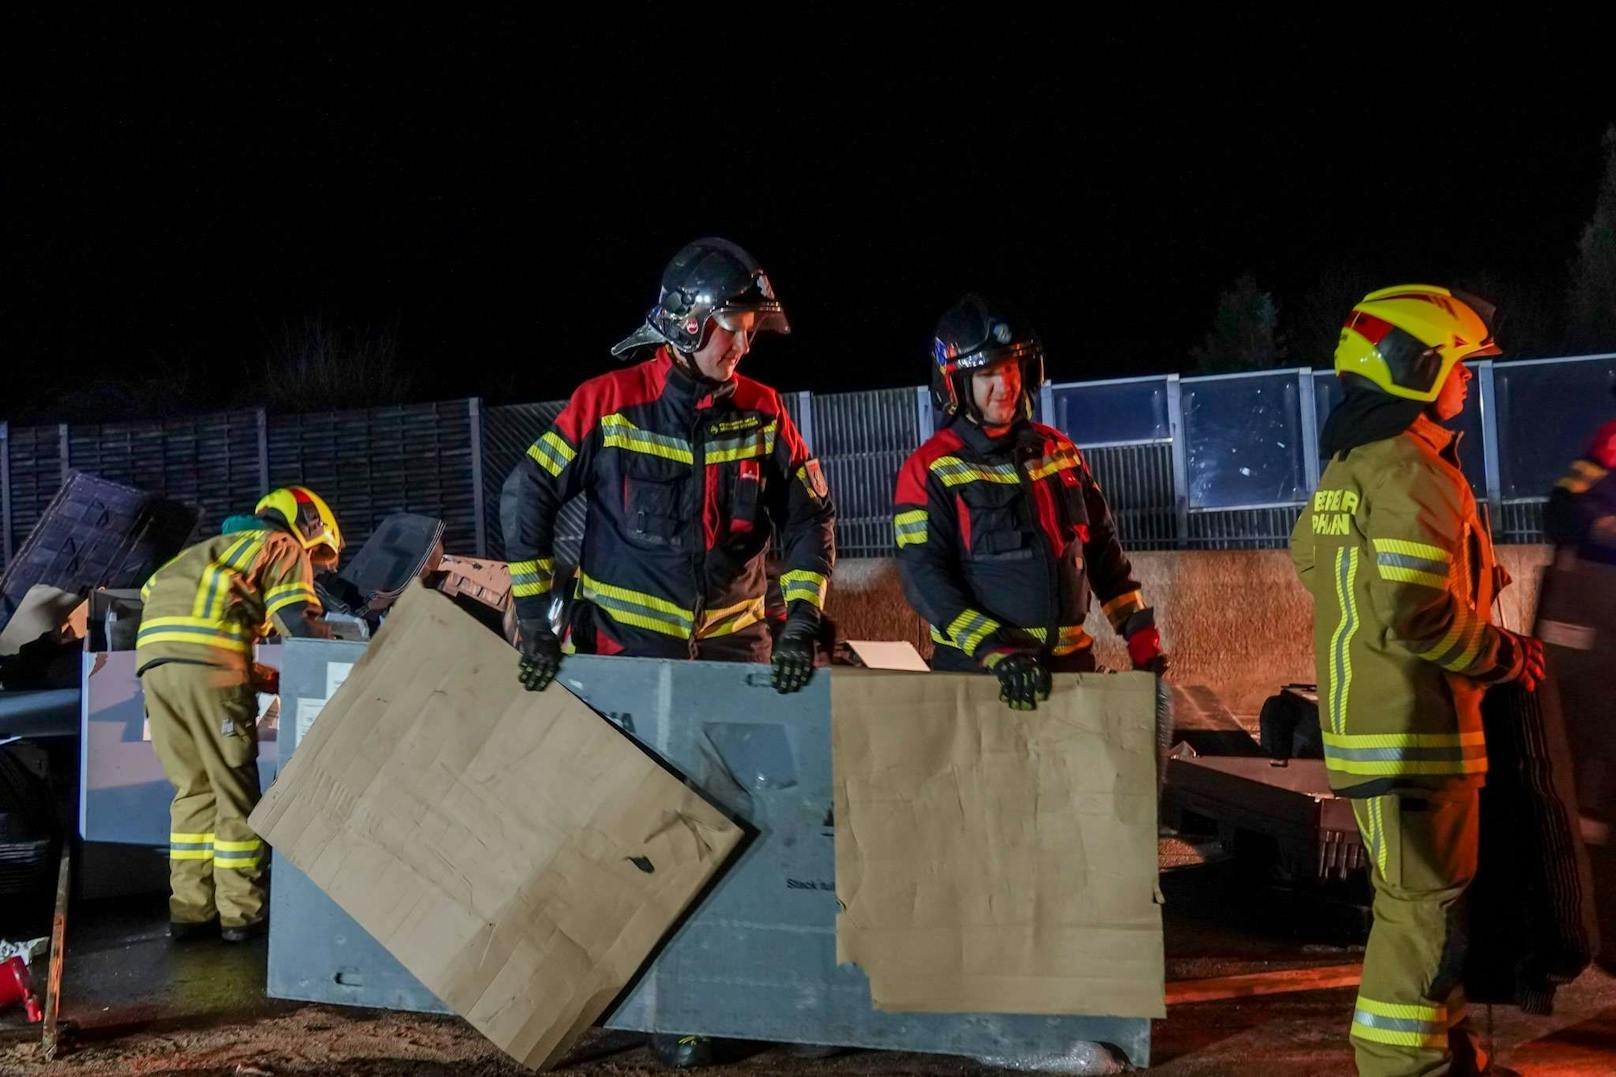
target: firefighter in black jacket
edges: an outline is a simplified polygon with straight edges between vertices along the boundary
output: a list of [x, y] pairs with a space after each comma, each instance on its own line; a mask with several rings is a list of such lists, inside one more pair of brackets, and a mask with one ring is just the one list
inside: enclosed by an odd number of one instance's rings
[[[773, 683], [781, 692], [797, 691], [811, 675], [817, 632], [834, 555], [834, 509], [822, 474], [776, 391], [735, 372], [757, 331], [790, 332], [767, 275], [746, 251], [725, 239], [696, 240], [677, 253], [663, 275], [659, 300], [642, 328], [612, 349], [619, 357], [654, 350], [643, 362], [583, 382], [549, 429], [535, 441], [503, 485], [501, 517], [522, 641], [521, 677], [530, 690], [544, 689], [559, 669], [563, 647], [547, 619], [554, 581], [554, 531], [562, 506], [580, 492], [588, 497], [589, 508], [566, 637], [576, 653], [773, 663]], [[765, 607], [765, 555], [775, 528], [780, 534], [785, 625], [773, 645]]]
[[1043, 380], [1043, 350], [1035, 333], [1011, 311], [978, 295], [967, 295], [939, 320], [934, 340], [931, 383], [934, 400], [951, 421], [908, 458], [897, 479], [894, 523], [900, 572], [908, 601], [932, 627], [934, 670], [993, 671], [1002, 683], [1001, 697], [1014, 709], [1034, 709], [1038, 697], [1048, 698], [1051, 672], [1087, 672], [1096, 668], [1084, 622], [1094, 593], [1112, 627], [1126, 639], [1134, 668], [1163, 672], [1166, 662], [1153, 616], [1120, 543], [1103, 493], [1074, 444], [1059, 431], [1032, 421], [1034, 397]]

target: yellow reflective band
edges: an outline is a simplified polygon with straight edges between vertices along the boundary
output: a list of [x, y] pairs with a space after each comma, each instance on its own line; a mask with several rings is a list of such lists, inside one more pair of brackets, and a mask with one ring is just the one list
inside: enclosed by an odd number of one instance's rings
[[[1453, 672], [1461, 672], [1469, 667], [1479, 650], [1484, 637], [1484, 622], [1467, 611], [1459, 610], [1455, 615], [1448, 632], [1437, 646], [1418, 655], [1422, 658], [1440, 665]], [[1455, 648], [1459, 654], [1454, 655]]]
[[1441, 590], [1447, 588], [1448, 578], [1405, 567], [1391, 566], [1377, 562], [1377, 568], [1382, 578], [1394, 582], [1412, 583]]
[[779, 420], [773, 420], [766, 426], [741, 436], [714, 441], [707, 444], [704, 450], [704, 460], [708, 463], [724, 463], [770, 455], [774, 452]]
[[[1383, 1002], [1360, 994], [1356, 1000], [1355, 1009], [1368, 1014], [1396, 1019], [1423, 1021], [1446, 1030], [1456, 1009], [1447, 1005], [1413, 1004]], [[1457, 1009], [1458, 1016], [1463, 1016], [1464, 1006], [1460, 1005]]]
[[1075, 469], [1082, 466], [1081, 456], [1070, 450], [1063, 449], [1051, 456], [1047, 456], [1034, 463], [1029, 469], [1029, 478], [1036, 481], [1065, 470]]
[[318, 608], [320, 604], [317, 596], [312, 588], [302, 583], [282, 585], [271, 589], [265, 594], [266, 616], [285, 608], [302, 602]]
[[1341, 759], [1326, 754], [1327, 769], [1354, 775], [1378, 776], [1421, 775], [1464, 775], [1484, 773], [1488, 770], [1488, 759], [1484, 756], [1450, 760], [1373, 760]]
[[228, 546], [216, 561], [210, 562], [201, 574], [193, 602], [192, 617], [216, 620], [223, 616], [225, 604], [231, 593], [230, 577], [240, 575], [240, 568], [250, 563], [266, 542], [267, 534], [259, 532], [246, 534]]
[[519, 574], [534, 574], [553, 573], [554, 567], [554, 557], [522, 561], [511, 561], [508, 566], [513, 576]]
[[1374, 538], [1372, 542], [1376, 553], [1386, 553], [1401, 554], [1432, 561], [1451, 562], [1451, 553], [1439, 546], [1408, 540], [1385, 538]]
[[1322, 731], [1321, 736], [1325, 745], [1346, 748], [1444, 747], [1459, 747], [1485, 744], [1485, 735], [1481, 730], [1453, 733], [1405, 733], [1341, 734]]
[[137, 647], [158, 643], [183, 643], [208, 646], [245, 653], [251, 652], [254, 633], [238, 624], [195, 617], [159, 617], [144, 619], [137, 634]]
[[252, 854], [239, 854], [232, 856], [225, 856], [221, 855], [214, 857], [214, 865], [216, 870], [220, 868], [240, 870], [248, 870], [256, 868], [261, 864], [262, 856], [261, 852]]
[[214, 860], [214, 852], [210, 849], [191, 850], [171, 849], [169, 855], [170, 860]]
[[1328, 677], [1329, 727], [1338, 732], [1344, 729], [1352, 676], [1351, 655], [1351, 641], [1358, 628], [1358, 618], [1354, 593], [1358, 554], [1358, 547], [1337, 549], [1334, 570], [1334, 583], [1339, 612], [1338, 624], [1331, 637], [1327, 668]]
[[928, 536], [928, 515], [925, 509], [903, 511], [894, 516], [894, 532], [897, 545], [900, 549], [906, 545], [926, 543]]
[[552, 590], [554, 574], [554, 558], [539, 558], [534, 560], [514, 561], [509, 564], [511, 576], [512, 592], [514, 597], [531, 597], [545, 594]]
[[1115, 628], [1120, 628], [1125, 621], [1135, 613], [1145, 608], [1142, 589], [1135, 589], [1117, 596], [1102, 605], [1102, 613]]
[[579, 576], [579, 596], [595, 604], [617, 622], [686, 639], [690, 637], [694, 618], [693, 613], [659, 597], [600, 582], [581, 572]]
[[969, 656], [974, 657], [977, 649], [988, 636], [1002, 627], [998, 622], [977, 611], [967, 608], [954, 618], [946, 630], [948, 637]]
[[928, 469], [937, 476], [947, 488], [977, 481], [1013, 485], [1019, 484], [1020, 478], [1014, 466], [1009, 464], [988, 464], [976, 465], [967, 463], [954, 456], [945, 455], [931, 462]]
[[603, 433], [603, 445], [667, 459], [687, 464], [693, 464], [693, 454], [688, 441], [642, 430], [619, 412], [601, 418], [600, 422]]
[[788, 605], [793, 601], [806, 601], [818, 609], [822, 609], [827, 588], [827, 578], [822, 574], [806, 570], [793, 570], [781, 574], [780, 581], [783, 599]]
[[576, 452], [556, 431], [550, 430], [543, 435], [528, 448], [527, 455], [554, 477], [558, 477], [563, 469], [575, 458]]
[[[1051, 652], [1057, 655], [1066, 655], [1091, 646], [1093, 641], [1081, 625], [1059, 627], [1057, 641]], [[1046, 643], [1048, 635], [1046, 628], [1011, 629], [1012, 633], [1025, 635], [1040, 643]]]
[[245, 841], [231, 841], [215, 840], [213, 844], [216, 851], [223, 852], [249, 852], [262, 849], [264, 844], [262, 839], [253, 839]]
[[697, 634], [698, 639], [716, 638], [734, 633], [759, 622], [766, 617], [766, 607], [762, 596], [718, 610], [708, 611]]
[[183, 833], [171, 832], [170, 841], [174, 843], [187, 844], [212, 843], [214, 839], [214, 833]]

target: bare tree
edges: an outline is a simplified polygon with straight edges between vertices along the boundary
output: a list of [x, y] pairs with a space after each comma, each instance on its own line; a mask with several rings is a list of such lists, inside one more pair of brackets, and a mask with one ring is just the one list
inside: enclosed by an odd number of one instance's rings
[[1571, 267], [1571, 283], [1568, 306], [1568, 344], [1577, 349], [1599, 351], [1616, 349], [1616, 125], [1606, 128], [1602, 143], [1605, 151], [1604, 168], [1592, 216], [1579, 238], [1577, 256]]
[[416, 379], [399, 358], [396, 326], [372, 327], [340, 327], [325, 317], [309, 316], [300, 321], [284, 323], [265, 349], [259, 378], [261, 402], [287, 410], [358, 407], [407, 399]]
[[1278, 306], [1271, 293], [1261, 289], [1252, 275], [1246, 274], [1238, 278], [1232, 287], [1220, 294], [1211, 328], [1201, 344], [1190, 350], [1198, 369], [1207, 373], [1262, 369], [1276, 366], [1286, 357], [1287, 351], [1279, 329]]

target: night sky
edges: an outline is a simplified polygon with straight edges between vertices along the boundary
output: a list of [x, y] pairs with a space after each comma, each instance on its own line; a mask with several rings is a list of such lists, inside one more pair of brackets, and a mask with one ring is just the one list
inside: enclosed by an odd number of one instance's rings
[[413, 398], [552, 399], [613, 364], [607, 349], [644, 317], [664, 261], [689, 237], [723, 233], [751, 249], [768, 268], [796, 329], [789, 339], [764, 339], [742, 369], [781, 388], [831, 391], [921, 382], [930, 327], [943, 306], [968, 287], [1016, 297], [1041, 329], [1060, 381], [1188, 369], [1220, 291], [1246, 271], [1276, 295], [1299, 362], [1314, 362], [1351, 300], [1369, 287], [1409, 280], [1467, 283], [1500, 299], [1518, 352], [1553, 353], [1574, 242], [1592, 207], [1616, 95], [1602, 62], [1573, 55], [1592, 28], [1492, 27], [1443, 38], [1437, 25], [1394, 43], [1363, 8], [1352, 25], [1222, 15], [1200, 26], [1149, 16], [1129, 24], [994, 23], [985, 10], [944, 23], [919, 6], [858, 22], [809, 4], [776, 19], [662, 4], [591, 23], [557, 23], [552, 14], [407, 16], [147, 15], [11, 27], [12, 90], [0, 129], [0, 354], [5, 373], [0, 418], [53, 418], [83, 408], [148, 410], [167, 393], [176, 411], [251, 402], [269, 341], [303, 319], [391, 334]]

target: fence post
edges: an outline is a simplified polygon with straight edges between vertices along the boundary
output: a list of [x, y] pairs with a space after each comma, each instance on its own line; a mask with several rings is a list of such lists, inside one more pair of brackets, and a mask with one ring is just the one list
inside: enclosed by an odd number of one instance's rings
[[66, 486], [71, 468], [70, 457], [70, 446], [69, 423], [58, 423], [59, 468], [61, 485]]
[[10, 479], [9, 423], [0, 419], [0, 556], [0, 567], [9, 566], [12, 556], [12, 513]]
[[484, 481], [484, 471], [482, 453], [481, 397], [468, 398], [468, 406], [473, 494], [475, 521], [475, 548], [478, 557], [487, 557]]
[[258, 475], [259, 497], [270, 491], [270, 471], [267, 440], [267, 415], [264, 407], [260, 406], [255, 409], [256, 429], [256, 442], [258, 457]]
[[1169, 433], [1172, 444], [1172, 466], [1178, 548], [1187, 548], [1189, 541], [1189, 474], [1186, 431], [1183, 414], [1180, 377], [1177, 373], [1166, 375], [1166, 397], [1169, 425]]
[[934, 429], [933, 405], [928, 385], [915, 388], [916, 397], [917, 439], [916, 446], [923, 444], [931, 437]]
[[1307, 497], [1310, 497], [1319, 484], [1320, 460], [1314, 376], [1311, 368], [1305, 367], [1297, 370], [1304, 470]]
[[799, 391], [797, 395], [797, 426], [800, 434], [809, 448], [810, 454], [815, 452], [815, 443], [813, 419], [811, 402], [812, 394], [808, 391]]
[[1489, 359], [1478, 362], [1476, 371], [1481, 387], [1481, 410], [1484, 468], [1484, 482], [1487, 500], [1496, 526], [1502, 524], [1501, 505], [1501, 476], [1500, 472], [1496, 394], [1493, 361]]
[[1040, 421], [1045, 425], [1058, 428], [1056, 421], [1056, 411], [1052, 383], [1046, 379], [1041, 386], [1039, 392], [1039, 401]]

